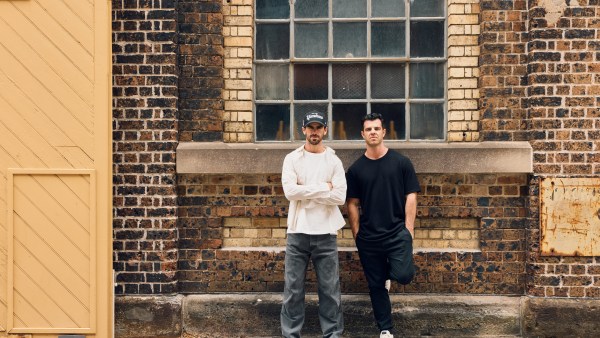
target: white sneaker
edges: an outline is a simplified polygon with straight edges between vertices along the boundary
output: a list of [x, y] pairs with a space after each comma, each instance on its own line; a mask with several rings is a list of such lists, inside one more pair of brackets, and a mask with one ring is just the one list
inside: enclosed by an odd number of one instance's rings
[[394, 337], [388, 330], [384, 330], [380, 332], [380, 338], [392, 338]]
[[[391, 280], [389, 279], [388, 278], [385, 282], [385, 289], [389, 292], [391, 288]], [[386, 330], [385, 330], [383, 331], [381, 332], [386, 332], [390, 333]], [[386, 335], [385, 337], [387, 337]]]

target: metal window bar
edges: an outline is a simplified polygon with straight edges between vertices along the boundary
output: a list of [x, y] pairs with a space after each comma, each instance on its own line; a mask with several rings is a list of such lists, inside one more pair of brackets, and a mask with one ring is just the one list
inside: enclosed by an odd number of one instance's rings
[[[416, 63], [447, 63], [447, 28], [447, 1], [444, 5], [444, 17], [425, 17], [411, 18], [410, 13], [410, 0], [404, 0], [405, 16], [399, 17], [372, 17], [372, 0], [367, 0], [367, 18], [333, 18], [333, 0], [328, 0], [328, 16], [323, 18], [295, 18], [295, 1], [291, 0], [290, 5], [290, 19], [255, 19], [255, 33], [257, 24], [266, 23], [290, 23], [290, 34], [289, 59], [281, 60], [254, 60], [253, 64], [289, 64], [289, 100], [256, 100], [256, 91], [254, 91], [254, 121], [256, 122], [256, 104], [290, 104], [290, 141], [303, 141], [294, 139], [295, 135], [295, 107], [296, 103], [313, 104], [320, 104], [327, 103], [328, 126], [332, 126], [333, 103], [366, 103], [367, 113], [371, 113], [371, 103], [405, 103], [405, 140], [413, 142], [431, 142], [431, 140], [410, 139], [410, 115], [411, 103], [439, 103], [443, 104], [444, 117], [443, 126], [444, 139], [438, 141], [446, 141], [448, 117], [447, 110], [447, 68], [444, 69], [444, 97], [439, 99], [410, 98], [410, 65]], [[326, 63], [328, 67], [328, 87], [327, 100], [295, 100], [294, 65], [303, 63]], [[333, 57], [333, 22], [367, 22], [367, 57], [347, 58], [339, 58]], [[444, 29], [444, 55], [440, 57], [427, 57], [411, 58], [410, 51], [410, 23], [419, 21], [442, 21]], [[371, 66], [375, 63], [405, 63], [405, 93], [404, 98], [392, 99], [372, 99], [371, 94]], [[349, 63], [366, 63], [366, 99], [333, 99], [332, 95], [333, 89], [332, 64], [346, 64]], [[371, 38], [371, 22], [396, 22], [404, 20], [405, 30], [405, 57], [372, 57]], [[328, 58], [295, 58], [295, 23], [328, 23]], [[327, 140], [333, 139], [333, 133], [328, 133]], [[255, 77], [253, 75], [253, 85], [256, 89]], [[255, 123], [254, 135], [256, 139], [256, 125]]]

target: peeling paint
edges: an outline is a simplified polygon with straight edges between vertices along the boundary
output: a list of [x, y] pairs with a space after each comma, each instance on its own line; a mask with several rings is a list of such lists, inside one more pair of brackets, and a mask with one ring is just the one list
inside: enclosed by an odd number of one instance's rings
[[563, 14], [565, 9], [570, 5], [573, 6], [579, 6], [578, 0], [540, 0], [539, 5], [545, 9], [546, 13], [545, 17], [548, 27], [553, 26], [556, 24]]

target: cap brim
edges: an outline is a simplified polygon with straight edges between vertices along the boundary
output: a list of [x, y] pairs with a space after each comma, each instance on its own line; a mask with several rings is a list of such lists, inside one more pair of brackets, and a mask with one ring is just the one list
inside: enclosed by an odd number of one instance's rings
[[305, 127], [310, 124], [313, 123], [315, 123], [325, 126], [327, 125], [321, 121], [316, 120], [314, 121], [307, 121], [303, 126]]

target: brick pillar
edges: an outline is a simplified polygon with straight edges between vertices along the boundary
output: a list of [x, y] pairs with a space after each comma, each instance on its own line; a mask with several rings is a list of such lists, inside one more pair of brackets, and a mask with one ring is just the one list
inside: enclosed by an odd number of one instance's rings
[[530, 32], [528, 78], [529, 112], [535, 176], [532, 180], [530, 190], [530, 210], [532, 221], [529, 234], [528, 294], [543, 297], [600, 297], [600, 284], [598, 280], [600, 273], [600, 262], [597, 257], [541, 257], [538, 244], [540, 240], [539, 221], [539, 176], [597, 176], [600, 172], [600, 119], [600, 53], [599, 0], [590, 0], [558, 2], [533, 0], [529, 2]]
[[180, 69], [179, 88], [180, 142], [195, 141], [202, 142], [223, 141], [223, 101], [222, 97], [223, 79], [223, 26], [222, 1], [208, 0], [179, 0], [178, 5], [178, 61]]
[[175, 49], [176, 26], [174, 2], [170, 0], [154, 1], [124, 1], [114, 0], [112, 4], [113, 12], [113, 173], [114, 215], [114, 265], [117, 281], [116, 294], [146, 294], [169, 293], [176, 291], [175, 275], [177, 258], [175, 151], [178, 137], [177, 106], [177, 73]]
[[479, 0], [450, 0], [448, 8], [448, 138], [449, 142], [474, 141], [479, 140], [478, 125], [479, 116], [478, 105], [479, 91], [477, 86], [479, 74], [478, 59], [479, 54], [478, 37], [480, 32], [479, 17]]
[[480, 104], [480, 141], [519, 141], [528, 140], [527, 126], [526, 121], [527, 115], [526, 84], [526, 64], [527, 60], [526, 49], [527, 38], [526, 23], [527, 16], [526, 1], [522, 0], [482, 0], [480, 4], [481, 8], [481, 27], [480, 44], [481, 52], [479, 61], [481, 74], [479, 86], [481, 95]]
[[600, 173], [600, 156], [596, 153], [600, 148], [599, 116], [600, 92], [600, 56], [598, 52], [600, 48], [600, 28], [598, 24], [598, 17], [600, 13], [597, 2], [588, 6], [549, 5], [542, 1], [531, 1], [530, 12], [531, 41], [529, 51], [529, 99], [534, 158], [535, 172], [541, 174], [568, 174], [587, 175]]
[[224, 44], [226, 61], [224, 65], [225, 69], [224, 76], [224, 106], [225, 112], [224, 121], [224, 142], [252, 142], [253, 136], [252, 70], [253, 56], [253, 29], [254, 25], [253, 10], [253, 0], [229, 0], [223, 9], [224, 19]]

